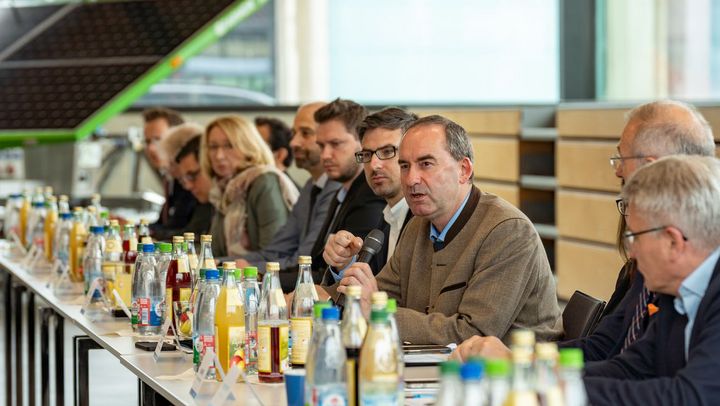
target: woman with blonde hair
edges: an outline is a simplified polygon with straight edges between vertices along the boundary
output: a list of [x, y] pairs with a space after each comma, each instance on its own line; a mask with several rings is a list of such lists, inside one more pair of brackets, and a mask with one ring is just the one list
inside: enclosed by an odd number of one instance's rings
[[297, 200], [299, 192], [291, 180], [283, 173], [276, 169], [272, 153], [253, 124], [238, 116], [222, 116], [208, 124], [201, 140], [201, 165], [204, 172], [209, 175], [214, 183], [210, 193], [210, 201], [216, 209], [210, 229], [213, 239], [213, 252], [216, 257], [229, 256], [241, 256], [247, 252], [262, 249], [267, 245], [278, 228], [285, 224], [288, 213]]

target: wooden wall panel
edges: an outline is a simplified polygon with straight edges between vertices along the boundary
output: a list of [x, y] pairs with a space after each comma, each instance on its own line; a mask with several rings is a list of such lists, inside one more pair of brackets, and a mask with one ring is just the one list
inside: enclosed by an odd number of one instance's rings
[[517, 182], [519, 178], [519, 152], [517, 139], [499, 138], [489, 138], [472, 136], [471, 141], [473, 146], [474, 156], [474, 175], [476, 179], [485, 179]]
[[475, 181], [475, 185], [482, 191], [487, 192], [498, 196], [519, 208], [520, 206], [519, 188], [517, 185], [492, 182]]
[[558, 284], [558, 296], [563, 299], [568, 300], [576, 289], [595, 297], [608, 300], [614, 290], [616, 279], [623, 263], [622, 257], [614, 247], [563, 240], [558, 240], [556, 244], [556, 272]]
[[556, 173], [558, 186], [613, 192], [620, 192], [620, 180], [614, 175], [614, 169], [610, 166], [609, 159], [616, 151], [616, 141], [579, 141], [559, 140], [556, 145]]
[[518, 109], [488, 109], [484, 110], [448, 110], [444, 111], [432, 110], [415, 110], [416, 114], [423, 116], [434, 114], [439, 114], [456, 122], [465, 128], [467, 132], [472, 134], [495, 135], [519, 135], [521, 131], [522, 110]]
[[558, 135], [562, 137], [595, 138], [619, 138], [624, 126], [624, 114], [630, 108], [596, 109], [579, 109], [559, 108], [556, 115], [556, 124]]
[[617, 226], [619, 221], [619, 215], [615, 201], [616, 197], [611, 194], [604, 194], [561, 190], [556, 192], [556, 217], [558, 232], [561, 237], [570, 237], [613, 245], [616, 241]]

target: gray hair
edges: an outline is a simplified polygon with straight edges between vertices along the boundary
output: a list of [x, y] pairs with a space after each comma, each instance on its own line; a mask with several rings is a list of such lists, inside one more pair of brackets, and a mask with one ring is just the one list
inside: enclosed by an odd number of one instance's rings
[[444, 128], [446, 141], [447, 150], [456, 161], [460, 161], [465, 158], [469, 158], [472, 163], [474, 159], [472, 146], [466, 131], [462, 126], [449, 119], [439, 115], [431, 115], [419, 119], [413, 122], [405, 131], [406, 134], [410, 129], [422, 126], [433, 125], [439, 125]]
[[622, 190], [622, 198], [640, 212], [644, 218], [658, 223], [654, 226], [672, 225], [679, 228], [693, 245], [700, 249], [713, 250], [720, 245], [720, 229], [717, 225], [720, 215], [720, 161], [714, 157], [682, 156], [677, 155], [662, 158], [637, 170]]
[[[638, 127], [632, 145], [632, 155], [637, 156], [652, 156], [659, 157], [677, 154], [715, 156], [715, 146], [711, 127], [701, 113], [692, 105], [678, 101], [670, 100], [660, 100], [638, 106], [630, 111], [626, 117], [626, 122], [636, 122]], [[679, 119], [667, 113], [672, 110], [680, 111], [686, 115], [686, 119]]]

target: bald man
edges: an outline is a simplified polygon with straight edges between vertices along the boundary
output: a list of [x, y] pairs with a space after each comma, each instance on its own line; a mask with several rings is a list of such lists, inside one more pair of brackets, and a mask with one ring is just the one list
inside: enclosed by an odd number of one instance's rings
[[[624, 129], [617, 147], [617, 153], [610, 158], [617, 176], [623, 185], [639, 168], [668, 155], [688, 155], [715, 156], [715, 146], [712, 131], [707, 121], [693, 106], [672, 100], [662, 100], [641, 105], [628, 112]], [[645, 289], [643, 277], [638, 271], [634, 260], [628, 260], [621, 270], [616, 283], [616, 288], [607, 305], [600, 322], [592, 334], [583, 338], [558, 342], [559, 347], [577, 347], [583, 350], [586, 361], [601, 361], [609, 359], [623, 352], [642, 337], [649, 323], [648, 304], [654, 302], [655, 294]], [[474, 336], [462, 343], [453, 356], [462, 360], [474, 354], [492, 358], [509, 355], [509, 350], [497, 338]], [[624, 204], [618, 203], [619, 212], [624, 216]], [[624, 220], [621, 226], [624, 230]]]
[[316, 132], [318, 125], [313, 114], [327, 103], [316, 102], [304, 105], [299, 108], [294, 119], [290, 144], [298, 167], [308, 171], [311, 176], [302, 189], [298, 200], [290, 214], [287, 222], [274, 236], [272, 240], [265, 249], [249, 253], [237, 261], [239, 268], [251, 264], [263, 270], [266, 261], [278, 261], [281, 267], [280, 278], [285, 291], [293, 290], [297, 272], [297, 259], [299, 255], [309, 255], [325, 219], [331, 200], [341, 185], [337, 182], [330, 180], [324, 170], [320, 156], [320, 148], [316, 142]]

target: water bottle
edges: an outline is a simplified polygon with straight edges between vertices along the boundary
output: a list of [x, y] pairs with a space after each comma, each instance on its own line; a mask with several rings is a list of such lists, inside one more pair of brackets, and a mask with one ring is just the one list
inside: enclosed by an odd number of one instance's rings
[[[206, 278], [205, 276], [208, 269], [202, 268], [199, 271], [199, 279], [192, 292], [190, 300], [191, 313], [192, 317], [191, 322], [191, 335], [193, 346], [197, 338], [197, 324], [199, 320], [197, 316], [197, 311], [200, 299], [201, 299], [203, 291], [206, 286]], [[194, 354], [193, 361], [194, 371], [198, 370], [200, 361], [199, 354]]]
[[[194, 317], [197, 322], [197, 328], [193, 330], [193, 358], [195, 363], [199, 366], [208, 348], [215, 350], [215, 320], [216, 302], [221, 290], [220, 284], [219, 271], [215, 269], [209, 269], [205, 271], [205, 286], [199, 299], [197, 308], [197, 312]], [[215, 368], [213, 363], [204, 379], [215, 379], [216, 375]]]
[[58, 209], [59, 213], [67, 212], [71, 212], [70, 211], [69, 199], [67, 195], [60, 195], [58, 202]]
[[397, 311], [397, 302], [395, 298], [387, 298], [386, 310], [388, 315], [388, 321], [390, 325], [390, 329], [397, 348], [398, 363], [400, 376], [399, 385], [399, 390], [402, 394], [404, 390], [404, 369], [403, 348], [395, 315]]
[[582, 377], [582, 372], [584, 365], [584, 358], [582, 350], [578, 348], [564, 348], [560, 350], [560, 377], [563, 382], [565, 406], [586, 406], [588, 403], [587, 395]]
[[314, 327], [322, 330], [318, 335], [318, 342], [313, 359], [306, 363], [305, 404], [314, 406], [327, 405], [347, 405], [346, 356], [339, 325], [339, 309], [335, 307], [322, 308], [322, 323]]
[[84, 251], [83, 262], [83, 269], [85, 281], [85, 293], [87, 294], [94, 283], [97, 283], [98, 289], [93, 294], [91, 300], [91, 305], [98, 305], [102, 306], [104, 297], [105, 282], [102, 270], [103, 256], [105, 245], [103, 234], [103, 227], [93, 226], [90, 230], [90, 234]]
[[397, 405], [402, 404], [403, 394], [400, 390], [400, 375], [401, 367], [398, 363], [397, 344], [392, 335], [386, 311], [385, 309], [373, 309], [371, 313], [371, 323], [361, 350], [360, 361], [360, 372], [359, 389], [361, 405]]
[[137, 331], [142, 335], [154, 335], [159, 334], [164, 318], [164, 292], [162, 286], [162, 282], [157, 267], [157, 263], [153, 254], [154, 250], [154, 245], [150, 244], [143, 244], [143, 259], [138, 263], [133, 281], [133, 319], [137, 319]]
[[260, 291], [257, 279], [257, 267], [245, 267], [243, 271], [244, 275], [244, 279], [242, 282], [242, 288], [244, 292], [246, 319], [245, 325], [246, 329], [246, 372], [249, 374], [257, 374], [257, 326], [260, 297]]
[[5, 238], [8, 239], [11, 232], [15, 233], [20, 239], [20, 212], [23, 202], [23, 198], [22, 194], [11, 194], [6, 201], [5, 212], [5, 217], [3, 225], [3, 230]]
[[[64, 212], [60, 214], [60, 221], [55, 230], [53, 249], [53, 257], [59, 262], [61, 266], [67, 269], [69, 267], [70, 241], [70, 234], [72, 227], [72, 214], [69, 212]], [[62, 268], [58, 267], [58, 277], [62, 272]]]
[[192, 282], [193, 289], [196, 283], [197, 283], [199, 270], [198, 267], [198, 257], [196, 253], [195, 240], [195, 234], [191, 232], [185, 232], [183, 235], [184, 241], [186, 244], [186, 253], [188, 260], [191, 274]]
[[504, 359], [487, 359], [485, 364], [486, 366], [486, 374], [488, 378], [489, 404], [491, 406], [503, 406], [510, 391], [510, 364], [508, 360]]
[[361, 286], [355, 285], [347, 286], [347, 290], [345, 295], [346, 301], [343, 314], [342, 331], [343, 343], [346, 349], [347, 367], [348, 374], [347, 378], [348, 386], [348, 404], [354, 406], [359, 404], [358, 391], [359, 368], [358, 370], [360, 352], [367, 330], [367, 323], [362, 313], [360, 301], [362, 290]]
[[292, 302], [290, 320], [290, 335], [289, 343], [291, 354], [290, 362], [293, 367], [304, 367], [307, 356], [307, 351], [312, 332], [312, 327], [313, 305], [318, 299], [311, 273], [311, 256], [300, 256], [298, 259], [299, 271]]
[[557, 370], [558, 349], [556, 343], [548, 342], [536, 343], [535, 360], [535, 385], [541, 405], [561, 405], [564, 403]]
[[463, 382], [463, 400], [462, 405], [467, 406], [481, 406], [486, 405], [487, 400], [487, 396], [483, 381], [483, 366], [482, 362], [478, 360], [474, 360], [466, 363], [462, 366], [460, 371]]
[[28, 240], [30, 244], [36, 246], [36, 248], [42, 252], [45, 248], [44, 243], [45, 230], [44, 226], [46, 213], [46, 210], [44, 202], [32, 202], [32, 210], [30, 215], [30, 219], [28, 227]]
[[[159, 244], [159, 250], [157, 250], [157, 266], [159, 275], [160, 275], [163, 292], [165, 292], [165, 283], [167, 275], [168, 268], [172, 260], [172, 244], [163, 242]], [[158, 248], [158, 244], [156, 244], [156, 248]]]
[[455, 360], [449, 360], [444, 362], [440, 366], [440, 370], [441, 376], [439, 393], [437, 397], [436, 406], [461, 406], [463, 387], [460, 377], [461, 363]]

